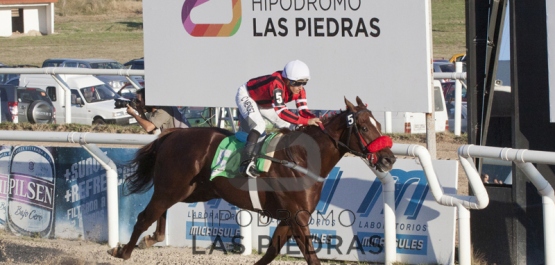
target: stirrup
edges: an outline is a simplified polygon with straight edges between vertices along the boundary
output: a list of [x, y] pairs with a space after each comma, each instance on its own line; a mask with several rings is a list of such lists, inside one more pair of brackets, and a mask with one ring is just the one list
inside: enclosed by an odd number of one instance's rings
[[250, 161], [248, 165], [247, 165], [244, 173], [248, 176], [254, 178], [255, 178], [259, 176], [259, 172], [256, 169], [256, 159], [254, 159]]

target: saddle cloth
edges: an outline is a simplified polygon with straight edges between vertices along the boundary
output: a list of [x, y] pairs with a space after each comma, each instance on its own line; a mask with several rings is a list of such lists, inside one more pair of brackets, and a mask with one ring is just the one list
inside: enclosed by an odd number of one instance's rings
[[[236, 135], [225, 137], [220, 143], [213, 159], [211, 167], [212, 171], [210, 179], [211, 181], [216, 177], [222, 177], [233, 178], [236, 176], [242, 176], [238, 170], [241, 162], [245, 159], [241, 155], [245, 143], [239, 140]], [[258, 141], [257, 145], [262, 145], [259, 152], [266, 155], [266, 156], [273, 157], [276, 146], [283, 134], [273, 133], [265, 137], [263, 137]], [[256, 162], [256, 167], [259, 172], [268, 172], [272, 162], [269, 160], [262, 158], [258, 158]]]

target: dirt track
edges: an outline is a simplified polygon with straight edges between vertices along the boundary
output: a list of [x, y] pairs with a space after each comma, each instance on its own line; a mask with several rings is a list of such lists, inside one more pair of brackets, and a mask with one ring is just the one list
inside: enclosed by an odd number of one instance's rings
[[[69, 265], [88, 264], [123, 264], [125, 265], [176, 264], [253, 264], [262, 256], [256, 255], [243, 256], [235, 254], [225, 254], [221, 251], [214, 251], [211, 255], [209, 249], [197, 250], [207, 253], [203, 255], [198, 254], [194, 255], [191, 248], [162, 247], [154, 247], [146, 250], [136, 249], [133, 253], [130, 259], [125, 261], [111, 257], [106, 251], [110, 248], [105, 244], [75, 240], [55, 239], [57, 240], [20, 237], [12, 235], [7, 232], [2, 231], [0, 234], [0, 264], [65, 264]], [[280, 261], [278, 257], [272, 264], [306, 264], [304, 260], [290, 261]]]

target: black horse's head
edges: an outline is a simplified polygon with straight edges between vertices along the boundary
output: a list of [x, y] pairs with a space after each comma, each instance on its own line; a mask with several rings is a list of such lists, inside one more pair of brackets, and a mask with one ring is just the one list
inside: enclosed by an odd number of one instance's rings
[[357, 104], [356, 106], [346, 99], [345, 100], [347, 111], [347, 118], [348, 134], [347, 145], [351, 148], [350, 152], [361, 157], [366, 160], [368, 165], [375, 168], [382, 173], [391, 170], [396, 158], [391, 150], [392, 144], [392, 140], [387, 136], [381, 134], [381, 125], [374, 117], [371, 112], [362, 101], [359, 97], [356, 97]]

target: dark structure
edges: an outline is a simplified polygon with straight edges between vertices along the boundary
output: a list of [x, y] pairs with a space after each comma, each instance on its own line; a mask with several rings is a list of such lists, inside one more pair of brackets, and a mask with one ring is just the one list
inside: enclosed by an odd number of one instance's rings
[[[494, 1], [466, 0], [467, 35], [468, 111], [469, 144], [471, 144], [555, 152], [555, 141], [550, 140], [555, 134], [555, 124], [550, 123], [549, 110], [549, 95], [546, 16], [546, 0], [500, 0]], [[513, 165], [512, 170], [512, 186], [486, 186], [490, 199], [490, 204], [486, 209], [472, 212], [471, 227], [474, 250], [483, 254], [489, 263], [506, 264], [545, 264], [542, 210], [542, 200], [536, 189], [527, 178], [524, 173]], [[501, 33], [504, 19], [510, 19], [511, 31], [511, 100], [503, 104], [510, 104], [512, 111], [509, 117], [492, 117], [493, 93]], [[552, 166], [537, 165], [538, 169], [551, 185], [555, 185], [555, 173]], [[504, 16], [507, 6], [510, 11], [508, 17]], [[477, 160], [477, 164], [481, 169], [481, 161]]]

